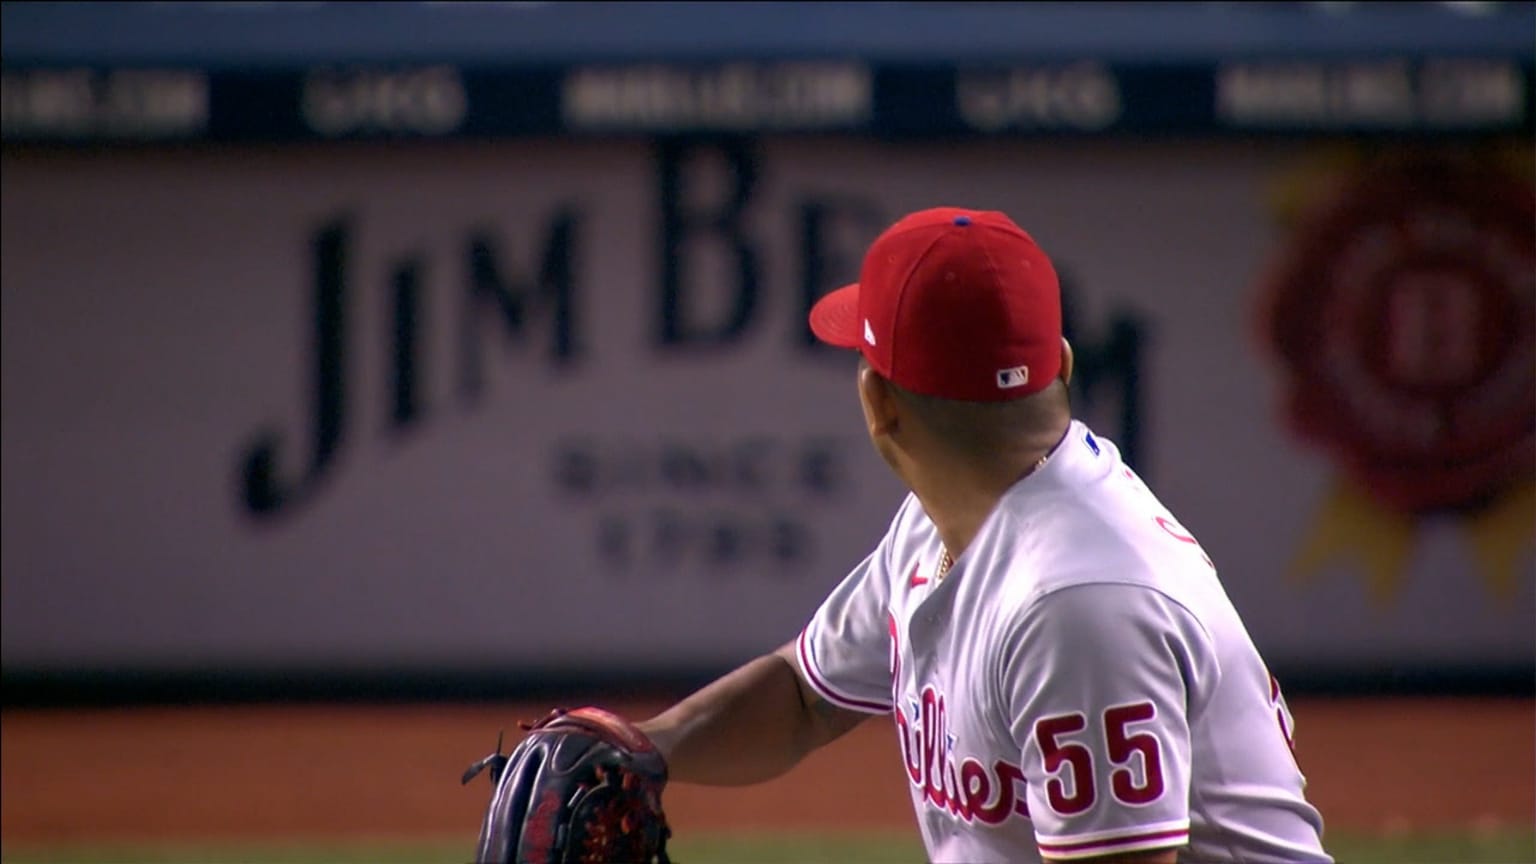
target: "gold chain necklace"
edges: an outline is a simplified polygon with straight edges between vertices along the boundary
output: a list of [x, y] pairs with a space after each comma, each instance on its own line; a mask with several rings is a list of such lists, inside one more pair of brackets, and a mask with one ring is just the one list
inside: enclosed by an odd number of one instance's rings
[[953, 559], [947, 548], [940, 559], [934, 577], [935, 581], [942, 580], [945, 575], [953, 565]]

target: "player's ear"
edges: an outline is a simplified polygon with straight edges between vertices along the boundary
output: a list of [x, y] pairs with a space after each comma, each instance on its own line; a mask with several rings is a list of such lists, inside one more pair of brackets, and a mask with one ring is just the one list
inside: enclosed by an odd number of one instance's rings
[[889, 383], [881, 375], [866, 364], [861, 362], [858, 374], [858, 387], [866, 421], [871, 437], [879, 437], [894, 432], [898, 424], [898, 408], [895, 395]]
[[1064, 385], [1070, 385], [1072, 375], [1074, 368], [1074, 358], [1071, 346], [1067, 339], [1063, 336], [1061, 351], [1061, 369], [1058, 377], [1061, 379]]

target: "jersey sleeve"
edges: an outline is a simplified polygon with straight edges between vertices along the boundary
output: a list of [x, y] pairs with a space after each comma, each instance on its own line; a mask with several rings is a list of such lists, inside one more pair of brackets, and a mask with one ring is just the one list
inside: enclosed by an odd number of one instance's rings
[[1039, 850], [1046, 860], [1066, 860], [1181, 846], [1188, 843], [1191, 746], [1187, 709], [1193, 689], [1204, 689], [1198, 678], [1214, 674], [1207, 634], [1191, 613], [1151, 587], [1129, 584], [1085, 584], [1060, 589], [1040, 597], [1024, 613], [1001, 668], [1000, 686], [1027, 786], [1028, 806]]
[[893, 648], [888, 607], [891, 588], [890, 551], [905, 505], [878, 546], [829, 594], [798, 637], [797, 654], [802, 675], [823, 698], [840, 707], [867, 713], [891, 712], [892, 673], [891, 654]]

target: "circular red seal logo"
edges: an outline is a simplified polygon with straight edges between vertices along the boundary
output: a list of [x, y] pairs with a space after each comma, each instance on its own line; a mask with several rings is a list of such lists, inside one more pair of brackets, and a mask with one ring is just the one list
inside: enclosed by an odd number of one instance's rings
[[1476, 506], [1511, 484], [1530, 480], [1536, 467], [1536, 187], [1486, 160], [1415, 156], [1361, 170], [1303, 220], [1262, 286], [1261, 334], [1285, 366], [1284, 412], [1289, 426], [1302, 439], [1328, 450], [1365, 492], [1393, 510], [1412, 513]]

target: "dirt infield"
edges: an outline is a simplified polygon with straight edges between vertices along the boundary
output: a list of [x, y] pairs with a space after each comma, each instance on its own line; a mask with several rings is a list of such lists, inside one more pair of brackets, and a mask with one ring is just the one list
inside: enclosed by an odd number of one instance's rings
[[[0, 801], [4, 843], [188, 839], [278, 839], [473, 835], [490, 788], [483, 781], [461, 788], [457, 776], [467, 764], [491, 749], [498, 729], [541, 715], [547, 706], [469, 706], [123, 709], [100, 711], [6, 711], [0, 724]], [[1315, 800], [1331, 826], [1371, 831], [1531, 824], [1536, 807], [1536, 702], [1528, 700], [1421, 700], [1297, 700], [1298, 752]], [[785, 777], [759, 786], [724, 790], [675, 785], [666, 792], [667, 807], [678, 832], [753, 828], [910, 829], [914, 823], [890, 725], [875, 720], [810, 759]], [[656, 706], [614, 705], [639, 716]]]

